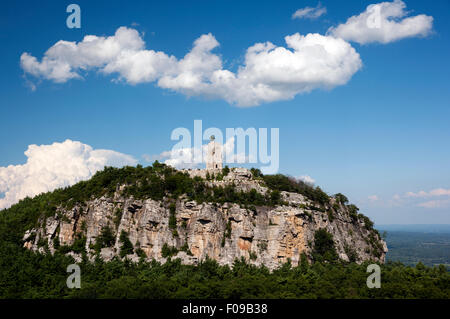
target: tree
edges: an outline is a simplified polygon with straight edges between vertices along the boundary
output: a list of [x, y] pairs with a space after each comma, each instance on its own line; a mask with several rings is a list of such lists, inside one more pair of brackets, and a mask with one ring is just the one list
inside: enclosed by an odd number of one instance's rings
[[347, 206], [349, 214], [349, 215], [353, 220], [357, 220], [358, 218], [358, 213], [359, 209], [356, 205], [352, 204], [351, 204]]
[[333, 261], [337, 259], [337, 255], [334, 244], [333, 235], [326, 230], [325, 228], [321, 228], [315, 232], [314, 239], [314, 243], [313, 256], [316, 261]]
[[344, 195], [340, 193], [338, 193], [334, 195], [335, 198], [337, 202], [338, 202], [344, 205], [348, 203], [348, 198]]
[[102, 248], [108, 247], [112, 247], [115, 243], [115, 237], [110, 226], [108, 225], [101, 229], [100, 235], [97, 237], [95, 245], [95, 249], [98, 253]]
[[274, 203], [274, 205], [278, 204], [281, 198], [281, 195], [279, 191], [277, 190], [273, 190], [275, 191], [272, 191], [270, 195], [270, 199], [273, 205]]
[[177, 227], [176, 210], [176, 206], [173, 202], [169, 207], [169, 229], [173, 230], [172, 231], [172, 233], [175, 237], [178, 236]]
[[162, 248], [161, 251], [161, 253], [162, 257], [167, 258], [177, 254], [178, 253], [178, 249], [176, 247], [172, 247], [165, 243]]
[[128, 233], [126, 231], [122, 230], [119, 238], [119, 242], [121, 243], [120, 251], [120, 255], [122, 258], [126, 256], [126, 255], [133, 254], [134, 249], [132, 244], [128, 237]]
[[229, 174], [230, 170], [228, 166], [225, 166], [222, 170], [222, 174], [223, 176], [227, 176]]
[[262, 177], [263, 175], [260, 169], [252, 168], [250, 170], [254, 178]]
[[53, 245], [54, 249], [57, 249], [55, 250], [59, 249], [60, 245], [59, 236], [57, 235], [56, 234], [53, 240]]

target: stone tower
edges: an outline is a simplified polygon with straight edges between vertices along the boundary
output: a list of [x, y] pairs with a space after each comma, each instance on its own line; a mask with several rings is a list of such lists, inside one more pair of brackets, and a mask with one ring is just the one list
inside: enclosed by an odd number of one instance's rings
[[222, 169], [222, 145], [221, 145], [215, 141], [215, 138], [213, 134], [210, 138], [210, 141], [208, 145], [207, 152], [206, 165], [206, 169], [210, 170], [215, 169]]

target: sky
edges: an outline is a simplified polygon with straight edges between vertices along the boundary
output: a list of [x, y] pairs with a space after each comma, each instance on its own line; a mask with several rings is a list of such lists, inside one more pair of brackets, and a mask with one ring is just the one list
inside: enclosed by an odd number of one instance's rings
[[[68, 185], [87, 178], [106, 165], [150, 165], [154, 159], [169, 160], [164, 156], [177, 142], [171, 139], [172, 130], [183, 127], [193, 131], [195, 120], [202, 120], [203, 128], [279, 128], [279, 172], [312, 181], [330, 194], [343, 193], [377, 224], [450, 224], [450, 61], [450, 2], [445, 0], [427, 1], [305, 1], [73, 1], [11, 1], [3, 4], [0, 13], [0, 64], [0, 209], [7, 207], [24, 197]], [[81, 28], [68, 28], [66, 7], [75, 2], [81, 9]]]

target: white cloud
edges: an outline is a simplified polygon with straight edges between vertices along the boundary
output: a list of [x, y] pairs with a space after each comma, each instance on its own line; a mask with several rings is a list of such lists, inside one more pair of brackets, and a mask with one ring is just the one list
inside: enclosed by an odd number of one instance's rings
[[81, 72], [93, 69], [98, 69], [106, 74], [117, 73], [129, 82], [133, 84], [145, 81], [153, 81], [175, 58], [170, 57], [163, 53], [150, 50], [144, 50], [145, 44], [138, 32], [133, 28], [119, 27], [113, 36], [105, 37], [92, 35], [88, 35], [79, 43], [60, 40], [46, 51], [41, 62], [26, 52], [21, 55], [20, 62], [24, 71], [35, 76], [62, 83], [75, 78], [82, 78]]
[[302, 181], [307, 184], [312, 185], [314, 185], [315, 181], [313, 178], [308, 175], [303, 175], [298, 177], [295, 179]]
[[378, 196], [376, 195], [372, 195], [368, 196], [369, 201], [370, 201], [374, 202], [379, 200]]
[[326, 7], [322, 7], [320, 1], [316, 7], [307, 7], [299, 9], [292, 15], [292, 19], [303, 19], [301, 18], [315, 19], [325, 14], [326, 14], [327, 10]]
[[416, 193], [412, 192], [407, 192], [405, 195], [405, 197], [423, 197], [427, 196], [427, 193], [424, 191], [420, 191]]
[[297, 94], [310, 92], [315, 89], [329, 89], [346, 84], [362, 65], [360, 56], [348, 42], [330, 35], [310, 34], [302, 35], [298, 33], [285, 37], [286, 47], [275, 45], [269, 42], [255, 44], [247, 49], [244, 62], [235, 72], [225, 69], [220, 56], [211, 51], [220, 45], [212, 34], [204, 34], [195, 41], [192, 49], [182, 59], [178, 59], [163, 52], [145, 49], [145, 43], [137, 31], [131, 28], [120, 27], [113, 36], [105, 37], [88, 35], [80, 42], [59, 41], [48, 49], [40, 61], [29, 53], [23, 53], [20, 58], [22, 70], [34, 76], [61, 83], [74, 79], [82, 79], [84, 73], [93, 70], [105, 74], [117, 74], [119, 79], [132, 84], [155, 82], [159, 87], [182, 93], [188, 96], [199, 96], [216, 99], [223, 99], [230, 103], [240, 106], [252, 106], [275, 101], [293, 99]]
[[[428, 191], [421, 190], [416, 192], [408, 192], [402, 195], [396, 194], [391, 198], [393, 199], [388, 202], [392, 207], [405, 206], [414, 206], [426, 208], [445, 208], [450, 207], [450, 189], [438, 188]], [[424, 202], [422, 200], [427, 198], [429, 199], [436, 198], [440, 199], [435, 199]], [[368, 199], [370, 200], [371, 195]], [[444, 197], [444, 199], [441, 198]]]
[[432, 208], [430, 209], [437, 208], [446, 208], [450, 207], [450, 199], [446, 199], [448, 200], [433, 200], [425, 202], [418, 204], [418, 206], [426, 208]]
[[22, 165], [12, 165], [5, 167], [0, 167], [0, 193], [4, 193], [4, 197], [0, 199], [0, 209], [7, 208], [22, 199], [28, 196], [34, 196], [44, 192], [51, 191], [58, 188], [72, 185], [80, 181], [89, 179], [93, 174], [107, 166], [113, 166], [118, 167], [126, 165], [136, 165], [137, 161], [131, 156], [110, 150], [96, 149], [95, 151], [91, 146], [75, 141], [67, 140], [61, 143], [54, 143], [50, 145], [30, 145], [25, 152], [28, 161]]
[[450, 189], [447, 189], [439, 188], [437, 189], [432, 190], [428, 193], [432, 196], [450, 196]]
[[144, 161], [149, 162], [151, 162], [153, 159], [155, 157], [149, 154], [143, 154], [142, 157], [144, 160]]
[[423, 37], [428, 35], [432, 32], [433, 17], [422, 14], [414, 16], [406, 17], [410, 13], [406, 11], [406, 6], [404, 2], [400, 0], [395, 0], [392, 2], [383, 2], [369, 5], [364, 12], [356, 16], [350, 17], [345, 23], [329, 29], [328, 33], [346, 40], [365, 44], [375, 42], [384, 43], [384, 44], [410, 37]]
[[405, 197], [427, 197], [446, 196], [450, 196], [450, 189], [436, 188], [438, 189], [434, 189], [428, 192], [422, 190], [416, 193], [412, 192], [407, 192], [405, 195]]
[[187, 148], [179, 149], [175, 151], [166, 151], [162, 152], [159, 156], [164, 159], [164, 163], [168, 165], [178, 169], [199, 168], [204, 161], [201, 163], [197, 163], [194, 161], [194, 154], [198, 154], [203, 150], [203, 158], [206, 158], [206, 149], [203, 145], [202, 150], [194, 148]]

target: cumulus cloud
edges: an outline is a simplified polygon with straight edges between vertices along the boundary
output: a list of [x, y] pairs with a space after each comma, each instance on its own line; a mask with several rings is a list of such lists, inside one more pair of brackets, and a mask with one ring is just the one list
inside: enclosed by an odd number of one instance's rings
[[308, 175], [301, 175], [303, 176], [296, 177], [296, 179], [302, 181], [307, 184], [312, 185], [314, 185], [315, 181], [313, 178]]
[[414, 193], [415, 192], [407, 192], [405, 195], [405, 197], [427, 197], [446, 196], [450, 196], [450, 189], [438, 188], [436, 189], [434, 189], [428, 192], [422, 190], [418, 192]]
[[162, 68], [167, 67], [174, 58], [163, 53], [150, 50], [144, 50], [145, 44], [138, 32], [133, 28], [119, 27], [113, 36], [105, 37], [92, 35], [88, 35], [80, 42], [59, 41], [47, 50], [40, 62], [34, 57], [26, 52], [21, 55], [20, 62], [24, 71], [32, 75], [59, 83], [65, 82], [71, 79], [82, 78], [81, 73], [93, 69], [97, 69], [107, 74], [116, 72], [130, 83], [136, 83], [155, 80]]
[[218, 47], [219, 43], [212, 34], [204, 34], [195, 41], [191, 50], [182, 58], [178, 59], [163, 52], [145, 49], [145, 43], [140, 34], [134, 29], [120, 26], [113, 36], [106, 37], [91, 35], [85, 36], [81, 42], [59, 41], [47, 50], [41, 60], [26, 52], [21, 55], [20, 64], [25, 73], [41, 78], [60, 83], [75, 79], [81, 79], [88, 72], [93, 70], [103, 74], [116, 74], [119, 79], [131, 84], [155, 82], [157, 86], [191, 96], [199, 96], [215, 99], [223, 99], [232, 104], [240, 106], [252, 106], [275, 101], [293, 99], [297, 94], [310, 92], [315, 89], [329, 89], [346, 84], [361, 67], [362, 63], [359, 55], [349, 43], [342, 39], [329, 35], [312, 34], [302, 35], [298, 33], [285, 37], [286, 46], [277, 46], [269, 42], [255, 44], [247, 49], [243, 64], [234, 72], [224, 68], [221, 57], [212, 51]]
[[159, 156], [164, 159], [164, 163], [175, 168], [180, 169], [188, 169], [199, 168], [205, 161], [200, 162], [202, 163], [196, 163], [194, 160], [194, 156], [199, 156], [194, 154], [202, 153], [203, 157], [201, 158], [206, 158], [206, 148], [202, 146], [202, 149], [192, 148], [187, 148], [179, 149], [175, 151], [166, 151], [162, 152]]
[[304, 19], [302, 18], [314, 19], [318, 18], [323, 15], [326, 14], [327, 10], [326, 7], [322, 7], [320, 1], [316, 7], [307, 7], [296, 10], [296, 12], [292, 15], [292, 19]]
[[[392, 206], [414, 206], [426, 208], [430, 209], [433, 208], [437, 209], [450, 207], [450, 189], [441, 188], [437, 188], [429, 191], [422, 190], [415, 192], [407, 192], [402, 195], [396, 194], [392, 197], [392, 199], [387, 203]], [[424, 202], [424, 199], [428, 199], [428, 200]], [[371, 197], [370, 195], [369, 201]]]
[[156, 154], [144, 154], [141, 156], [143, 160], [144, 161], [148, 163], [152, 163], [156, 161], [164, 161], [167, 157], [171, 156], [166, 154], [168, 154], [167, 152], [163, 152], [163, 153], [155, 155]]
[[350, 17], [346, 22], [335, 27], [331, 27], [327, 33], [346, 40], [365, 44], [376, 42], [384, 44], [411, 37], [423, 37], [428, 35], [432, 32], [433, 17], [422, 14], [414, 16], [407, 17], [409, 13], [406, 9], [406, 4], [400, 0], [395, 0], [392, 2], [383, 2], [369, 5], [364, 12], [356, 16]]
[[368, 197], [369, 201], [374, 202], [379, 200], [378, 196], [376, 195], [371, 195], [369, 196]]
[[436, 209], [441, 208], [446, 208], [450, 207], [450, 199], [445, 199], [447, 200], [433, 200], [425, 202], [418, 204], [418, 206], [431, 209], [436, 208]]
[[0, 167], [0, 194], [3, 193], [3, 198], [0, 196], [0, 209], [7, 208], [28, 196], [33, 196], [59, 188], [72, 185], [80, 181], [89, 179], [93, 174], [107, 166], [111, 166], [120, 167], [126, 165], [136, 165], [137, 161], [131, 156], [110, 150], [98, 149], [94, 149], [90, 146], [76, 141], [68, 140], [61, 143], [54, 143], [50, 145], [30, 145], [25, 152], [27, 159], [26, 163], [22, 165], [12, 165], [5, 167]]

